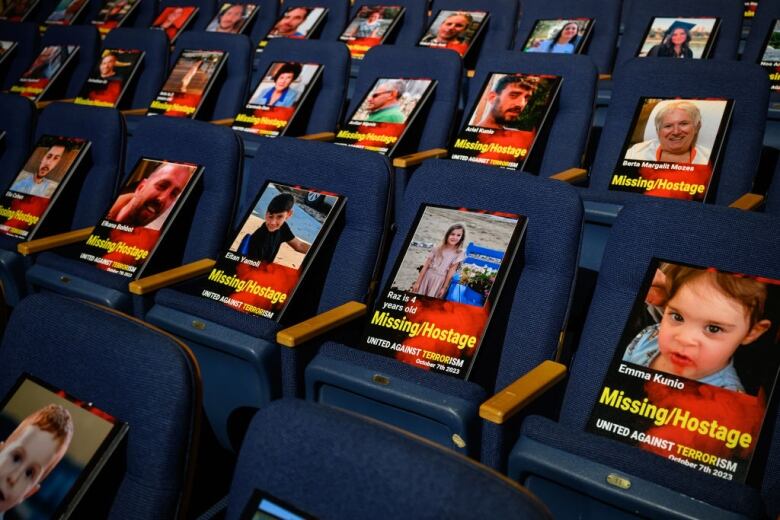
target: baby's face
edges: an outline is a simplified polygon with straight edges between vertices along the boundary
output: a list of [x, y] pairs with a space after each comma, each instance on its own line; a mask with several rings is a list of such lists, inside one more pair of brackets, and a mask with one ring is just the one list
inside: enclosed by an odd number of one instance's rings
[[660, 355], [651, 366], [659, 370], [697, 380], [717, 372], [726, 366], [736, 350], [746, 339], [751, 328], [748, 312], [742, 304], [728, 296], [715, 287], [708, 277], [699, 277], [683, 285], [669, 301], [665, 309], [659, 332], [658, 343]]
[[27, 426], [18, 437], [9, 442], [4, 443], [0, 448], [0, 513], [9, 510], [37, 491], [43, 475], [56, 455], [58, 447], [52, 433], [43, 431], [36, 426]]

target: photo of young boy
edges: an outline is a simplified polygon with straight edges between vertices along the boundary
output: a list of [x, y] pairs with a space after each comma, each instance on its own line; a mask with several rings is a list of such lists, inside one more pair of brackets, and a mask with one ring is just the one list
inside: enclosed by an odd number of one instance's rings
[[629, 344], [623, 356], [624, 361], [738, 392], [746, 392], [734, 365], [734, 356], [739, 348], [756, 342], [773, 324], [765, 315], [765, 305], [767, 298], [767, 285], [753, 278], [674, 264], [664, 264], [656, 273], [645, 301], [653, 308], [661, 311], [660, 322], [645, 327]]

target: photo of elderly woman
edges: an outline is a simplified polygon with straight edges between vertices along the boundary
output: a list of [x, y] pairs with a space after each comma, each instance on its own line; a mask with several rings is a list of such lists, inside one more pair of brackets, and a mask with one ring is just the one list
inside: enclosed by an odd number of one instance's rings
[[592, 20], [588, 18], [576, 19], [537, 20], [531, 33], [523, 48], [523, 52], [576, 54], [581, 52], [589, 36]]
[[638, 53], [638, 57], [653, 57], [699, 59], [707, 59], [719, 27], [719, 18], [664, 18], [658, 17], [651, 21], [642, 44]]

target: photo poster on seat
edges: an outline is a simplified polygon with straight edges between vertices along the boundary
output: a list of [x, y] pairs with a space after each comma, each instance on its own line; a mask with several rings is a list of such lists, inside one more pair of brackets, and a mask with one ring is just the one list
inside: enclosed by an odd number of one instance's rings
[[144, 51], [138, 50], [104, 49], [99, 60], [76, 98], [74, 103], [92, 106], [116, 108], [134, 77], [144, 56]]
[[231, 34], [242, 34], [254, 18], [258, 11], [257, 5], [252, 4], [223, 3], [218, 13], [205, 29], [208, 32], [219, 32]]
[[252, 494], [244, 509], [241, 520], [316, 520], [316, 517], [299, 509], [280, 499], [262, 490], [256, 489]]
[[420, 46], [454, 50], [465, 60], [487, 24], [489, 17], [489, 13], [482, 11], [439, 10], [426, 32], [416, 45]]
[[0, 40], [0, 65], [10, 56], [17, 46], [17, 42], [11, 41], [6, 41]]
[[344, 31], [338, 39], [346, 44], [353, 60], [362, 60], [365, 54], [373, 47], [382, 45], [404, 15], [406, 9], [401, 6], [369, 5], [362, 5]]
[[289, 185], [269, 180], [261, 190], [228, 249], [197, 289], [201, 296], [227, 305], [239, 311], [279, 321], [323, 243], [327, 238], [346, 201], [346, 197], [318, 189]]
[[0, 488], [0, 514], [6, 520], [35, 520], [43, 518], [65, 519], [70, 516], [96, 478], [105, 476], [104, 468], [113, 455], [119, 456], [117, 449], [128, 430], [128, 424], [117, 419], [109, 413], [98, 408], [83, 395], [77, 398], [29, 374], [23, 373], [0, 404], [0, 478], [3, 484]]
[[196, 118], [198, 112], [229, 55], [225, 52], [216, 50], [187, 50], [181, 52], [170, 74], [156, 98], [151, 104], [146, 116], [162, 115], [172, 117]]
[[748, 20], [755, 17], [758, 5], [758, 0], [745, 0], [744, 5], [744, 11], [743, 16], [744, 20]]
[[628, 135], [609, 184], [609, 190], [639, 193], [652, 196], [704, 202], [714, 173], [718, 165], [733, 107], [733, 99], [647, 98], [641, 97]]
[[515, 73], [489, 73], [486, 78], [479, 96], [466, 123], [453, 143], [449, 158], [517, 170], [523, 168], [546, 121], [560, 89], [562, 78], [558, 76]]
[[139, 4], [140, 0], [106, 0], [101, 8], [95, 18], [91, 23], [97, 27], [102, 37], [113, 29], [120, 27], [128, 19]]
[[637, 54], [638, 57], [661, 57], [695, 59], [705, 59], [709, 57], [716, 38], [720, 24], [720, 18], [714, 17], [689, 18], [685, 17], [670, 18], [666, 17], [656, 17], [651, 20]]
[[259, 52], [268, 44], [268, 40], [276, 38], [309, 39], [313, 37], [325, 20], [329, 9], [322, 7], [314, 7], [294, 6], [288, 8], [282, 15], [268, 34], [260, 41], [256, 50]]
[[5, 8], [0, 15], [0, 20], [7, 20], [13, 22], [21, 22], [26, 21], [29, 16], [39, 3], [39, 0], [11, 0], [5, 4]]
[[177, 215], [200, 178], [203, 168], [194, 164], [142, 158], [138, 161], [116, 200], [81, 247], [78, 258], [103, 270], [135, 280], [141, 276]]
[[198, 13], [199, 8], [194, 6], [170, 6], [164, 8], [153, 22], [151, 27], [155, 29], [164, 30], [168, 37], [170, 43], [174, 43], [177, 38], [188, 26]]
[[627, 322], [587, 425], [587, 430], [631, 445], [715, 477], [741, 482], [746, 480], [778, 374], [780, 363], [780, 343], [777, 338], [780, 319], [780, 280], [754, 275], [730, 273], [710, 267], [699, 267], [653, 259]]
[[540, 19], [536, 21], [530, 35], [523, 46], [523, 52], [542, 53], [578, 54], [583, 52], [590, 38], [593, 26], [593, 18], [571, 18], [569, 19]]
[[30, 66], [10, 89], [12, 93], [17, 93], [34, 101], [39, 101], [46, 93], [78, 51], [79, 46], [58, 46], [47, 46], [43, 48]]
[[88, 4], [88, 0], [59, 0], [54, 9], [44, 22], [47, 25], [61, 25], [66, 26], [73, 25], [84, 10]]
[[369, 316], [360, 349], [395, 359], [419, 368], [464, 379], [468, 377], [510, 268], [514, 263], [525, 230], [527, 218], [516, 214], [422, 204], [386, 285]]
[[317, 63], [273, 62], [269, 66], [245, 107], [235, 118], [232, 129], [269, 137], [276, 137], [285, 134], [307, 98], [313, 90], [321, 75], [323, 67]]
[[391, 156], [408, 130], [414, 123], [417, 115], [432, 93], [438, 81], [426, 78], [378, 78], [347, 123], [336, 134], [335, 143], [378, 152], [387, 156]]
[[33, 239], [53, 205], [72, 176], [79, 168], [90, 147], [90, 142], [79, 138], [44, 135], [39, 139], [24, 166], [0, 198], [0, 234], [23, 241]]
[[770, 26], [769, 34], [767, 36], [760, 59], [760, 65], [767, 70], [770, 82], [770, 87], [772, 92], [780, 92], [780, 19], [776, 19]]

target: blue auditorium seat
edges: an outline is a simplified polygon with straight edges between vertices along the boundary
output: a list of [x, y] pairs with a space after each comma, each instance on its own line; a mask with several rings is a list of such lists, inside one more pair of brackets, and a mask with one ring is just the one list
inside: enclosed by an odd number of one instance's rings
[[[242, 173], [242, 151], [240, 141], [231, 129], [203, 122], [163, 117], [148, 117], [140, 122], [128, 142], [124, 171], [129, 173], [140, 158], [145, 157], [193, 163], [204, 167], [199, 189], [194, 192], [188, 202], [195, 207], [185, 236], [175, 237], [186, 244], [181, 251], [169, 251], [169, 261], [180, 258], [182, 264], [214, 256], [220, 251], [234, 211]], [[142, 316], [151, 300], [148, 295], [133, 296], [128, 291], [128, 280], [123, 276], [109, 273], [77, 259], [77, 254], [54, 251], [41, 253], [35, 264], [27, 272], [27, 279], [35, 287], [97, 302]], [[89, 232], [79, 237], [85, 241]]]
[[121, 27], [110, 31], [103, 42], [103, 49], [134, 49], [143, 50], [145, 54], [134, 79], [125, 95], [125, 101], [121, 104], [130, 108], [147, 108], [160, 90], [168, 74], [169, 44], [166, 36], [163, 31], [146, 28]]
[[[398, 230], [393, 240], [383, 276], [384, 287], [421, 203], [516, 213], [529, 218], [518, 285], [507, 284], [494, 312], [495, 341], [487, 341], [480, 348], [471, 381], [423, 370], [396, 360], [366, 352], [337, 341], [326, 342], [305, 370], [307, 400], [348, 409], [385, 421], [481, 460], [487, 465], [500, 467], [508, 447], [503, 426], [479, 420], [478, 410], [485, 399], [543, 363], [556, 357], [561, 331], [565, 328], [570, 296], [574, 283], [582, 220], [582, 206], [574, 188], [562, 182], [553, 182], [485, 166], [450, 160], [431, 160], [424, 163], [410, 180], [397, 221]], [[362, 323], [352, 327], [359, 331]]]
[[240, 35], [199, 31], [185, 31], [177, 38], [176, 43], [171, 55], [170, 63], [174, 64], [183, 50], [222, 50], [228, 54], [227, 60], [220, 75], [223, 79], [218, 78], [211, 89], [208, 97], [198, 115], [201, 120], [212, 120], [233, 117], [245, 104], [248, 93], [249, 80], [251, 72], [253, 51], [249, 39], [246, 35]]
[[167, 7], [183, 7], [194, 6], [198, 7], [198, 11], [195, 17], [186, 28], [188, 30], [199, 31], [203, 31], [211, 20], [216, 16], [218, 6], [216, 0], [160, 0], [159, 5], [158, 15]]
[[251, 0], [244, 3], [252, 3], [258, 6], [258, 12], [253, 23], [246, 34], [248, 33], [254, 49], [263, 37], [269, 32], [278, 18], [279, 3], [275, 0]]
[[[266, 180], [321, 189], [345, 195], [344, 227], [334, 229], [333, 252], [326, 260], [317, 259], [310, 276], [322, 276], [322, 282], [312, 284], [307, 293], [299, 292], [297, 308], [315, 312], [322, 312], [352, 300], [364, 301], [370, 289], [388, 222], [388, 207], [391, 195], [391, 173], [386, 159], [378, 154], [335, 146], [331, 144], [281, 137], [259, 141], [256, 158], [246, 163], [246, 183], [242, 191], [241, 204], [233, 227], [237, 232], [240, 221]], [[246, 425], [235, 424], [236, 411], [242, 407], [259, 408], [283, 393], [289, 395], [302, 394], [302, 372], [304, 364], [315, 353], [311, 345], [293, 349], [280, 347], [275, 340], [281, 326], [272, 320], [240, 313], [224, 305], [173, 287], [160, 291], [145, 319], [186, 339], [200, 360], [206, 385], [205, 408], [213, 428], [222, 444], [230, 448], [232, 435]], [[224, 235], [225, 242], [233, 238]], [[208, 256], [216, 259], [216, 252]]]
[[521, 437], [509, 457], [509, 476], [525, 485], [548, 505], [556, 517], [602, 518], [775, 518], [780, 512], [780, 482], [776, 473], [780, 460], [780, 414], [771, 405], [764, 424], [768, 434], [765, 455], [754, 457], [754, 464], [765, 463], [763, 482], [758, 477], [755, 487], [710, 475], [631, 445], [586, 431], [586, 427], [616, 349], [625, 347], [621, 336], [652, 258], [699, 266], [712, 266], [724, 271], [780, 279], [780, 236], [775, 232], [780, 224], [777, 217], [730, 208], [665, 200], [641, 200], [626, 206], [613, 227], [584, 331], [572, 365], [558, 422], [532, 415], [523, 422]]
[[555, 2], [544, 0], [524, 0], [522, 6], [522, 15], [515, 39], [514, 49], [521, 51], [532, 32], [537, 20], [569, 18], [591, 18], [593, 25], [589, 42], [581, 53], [590, 57], [598, 68], [599, 73], [605, 74], [610, 72], [617, 47], [617, 39], [619, 27], [621, 0], [559, 0]]
[[292, 400], [281, 400], [258, 412], [253, 420], [240, 454], [230, 493], [227, 520], [240, 519], [256, 488], [318, 518], [510, 518], [541, 519], [550, 518], [548, 511], [527, 491], [477, 463], [402, 432], [335, 409]]
[[[82, 186], [76, 195], [66, 198], [59, 198], [57, 204], [73, 204], [73, 209], [59, 214], [70, 217], [68, 221], [58, 222], [55, 228], [61, 232], [93, 225], [100, 217], [113, 199], [122, 171], [126, 141], [125, 127], [121, 115], [116, 110], [91, 107], [66, 103], [53, 103], [45, 108], [40, 114], [35, 134], [35, 141], [44, 135], [82, 138], [91, 142], [91, 146], [86, 159], [87, 169], [82, 170], [83, 180], [73, 179], [74, 184]], [[17, 252], [19, 240], [0, 236], [0, 274], [7, 304], [14, 306], [27, 292], [24, 271], [32, 265], [33, 256], [24, 257]], [[11, 178], [21, 170], [20, 166]]]
[[32, 22], [18, 22], [0, 21], [0, 38], [4, 41], [15, 41], [17, 45], [12, 54], [0, 68], [0, 87], [4, 90], [9, 89], [31, 64], [39, 52], [39, 34], [37, 25]]
[[[71, 99], [76, 97], [89, 76], [96, 61], [100, 47], [100, 39], [98, 31], [94, 26], [54, 26], [48, 27], [41, 41], [41, 47], [56, 45], [74, 45], [79, 46], [79, 50], [63, 74], [56, 82], [60, 85], [54, 87], [63, 92], [64, 99]], [[66, 84], [61, 83], [67, 79]]]
[[36, 122], [36, 112], [34, 104], [28, 99], [14, 94], [0, 93], [0, 112], [3, 116], [0, 120], [0, 132], [6, 132], [0, 144], [0, 185], [9, 186], [28, 158]]
[[710, 186], [708, 201], [725, 206], [751, 190], [754, 176], [759, 164], [769, 91], [767, 75], [759, 65], [719, 60], [678, 60], [659, 58], [638, 58], [627, 62], [615, 70], [613, 95], [607, 114], [607, 118], [591, 169], [589, 187], [581, 191], [586, 210], [586, 226], [581, 266], [597, 271], [610, 226], [623, 204], [645, 196], [641, 194], [608, 190], [615, 167], [622, 158], [621, 153], [633, 119], [640, 97], [729, 98], [734, 99], [734, 110], [721, 154], [720, 168]]
[[172, 518], [183, 514], [192, 472], [196, 463], [194, 457], [201, 417], [200, 392], [197, 365], [186, 346], [174, 338], [136, 320], [105, 308], [55, 295], [32, 295], [18, 305], [7, 326], [0, 350], [0, 393], [5, 395], [24, 371], [53, 386], [92, 403], [100, 409], [129, 424], [126, 442], [118, 448], [125, 454], [114, 453], [123, 463], [111, 466], [119, 467], [116, 489], [101, 497], [111, 506], [107, 516], [114, 518]]

